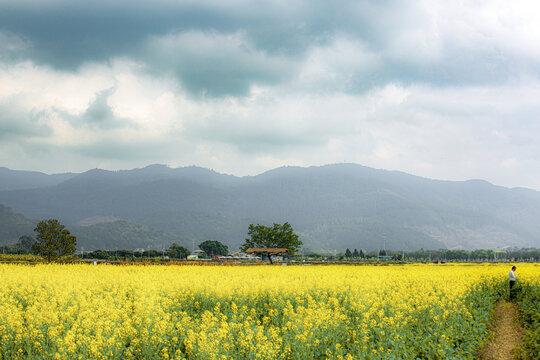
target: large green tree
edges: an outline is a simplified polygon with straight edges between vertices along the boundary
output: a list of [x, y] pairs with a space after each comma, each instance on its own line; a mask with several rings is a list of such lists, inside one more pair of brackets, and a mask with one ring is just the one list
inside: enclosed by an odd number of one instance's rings
[[205, 252], [206, 254], [210, 256], [221, 255], [225, 256], [228, 255], [228, 247], [220, 242], [211, 240], [207, 240], [199, 244], [199, 248]]
[[190, 254], [189, 250], [184, 247], [177, 244], [178, 243], [173, 243], [165, 253], [165, 254], [171, 258], [182, 259], [186, 259], [189, 254]]
[[[270, 227], [258, 224], [256, 225], [250, 224], [248, 230], [248, 234], [250, 237], [245, 239], [245, 241], [241, 248], [244, 251], [250, 248], [287, 248], [292, 256], [300, 247], [303, 243], [298, 239], [298, 235], [294, 231], [290, 224], [287, 222], [283, 224], [279, 224], [275, 223]], [[271, 254], [267, 253], [270, 262], [272, 263]]]
[[74, 254], [76, 250], [76, 237], [70, 234], [69, 230], [65, 229], [65, 226], [60, 224], [58, 220], [54, 219], [49, 219], [40, 221], [34, 230], [37, 234], [35, 243], [31, 246], [33, 252], [42, 256], [48, 261], [56, 260], [60, 257]]

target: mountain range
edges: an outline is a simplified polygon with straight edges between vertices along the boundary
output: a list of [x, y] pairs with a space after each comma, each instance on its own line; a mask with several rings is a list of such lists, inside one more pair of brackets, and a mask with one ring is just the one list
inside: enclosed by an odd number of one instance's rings
[[482, 180], [456, 181], [432, 180], [400, 172], [375, 169], [354, 164], [337, 164], [309, 168], [285, 167], [275, 169], [256, 176], [236, 177], [197, 167], [170, 168], [163, 165], [153, 165], [140, 169], [113, 171], [96, 169], [78, 174], [73, 173], [53, 175], [0, 168], [0, 222], [4, 228], [0, 234], [0, 242], [12, 242], [18, 234], [27, 235], [28, 223], [35, 224], [35, 219], [56, 218], [78, 236], [78, 244], [86, 250], [168, 246], [174, 241], [189, 248], [205, 240], [219, 240], [235, 250], [243, 243], [249, 224], [267, 224], [289, 222], [299, 235], [306, 248], [317, 251], [362, 248], [366, 250], [387, 249], [404, 250], [450, 248], [461, 249], [519, 247], [540, 247], [540, 192], [528, 189], [499, 187]]

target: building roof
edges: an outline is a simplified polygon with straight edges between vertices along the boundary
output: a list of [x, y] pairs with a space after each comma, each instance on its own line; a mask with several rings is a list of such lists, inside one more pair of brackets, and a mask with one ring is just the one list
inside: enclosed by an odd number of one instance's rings
[[289, 251], [289, 249], [285, 248], [248, 248], [248, 249], [244, 251], [247, 253], [266, 253], [273, 254], [288, 253]]

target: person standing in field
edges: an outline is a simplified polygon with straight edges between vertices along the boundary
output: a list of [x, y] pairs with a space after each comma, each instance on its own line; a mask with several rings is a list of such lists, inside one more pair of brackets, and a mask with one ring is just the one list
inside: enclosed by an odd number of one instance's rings
[[509, 273], [509, 284], [510, 300], [513, 300], [515, 297], [515, 289], [513, 289], [514, 286], [518, 276], [519, 275], [515, 274], [516, 266], [512, 266], [512, 267]]

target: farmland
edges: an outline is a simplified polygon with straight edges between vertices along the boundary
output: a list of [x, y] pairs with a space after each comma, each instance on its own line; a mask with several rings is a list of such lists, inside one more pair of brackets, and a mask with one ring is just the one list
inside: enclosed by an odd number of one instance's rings
[[[506, 294], [508, 264], [470, 264], [367, 266], [132, 266], [54, 264], [22, 265], [2, 264], [0, 268], [0, 359], [11, 359], [302, 359], [474, 359], [488, 332], [491, 312], [500, 298]], [[540, 266], [536, 264], [517, 264], [521, 282], [532, 290], [540, 287]]]

